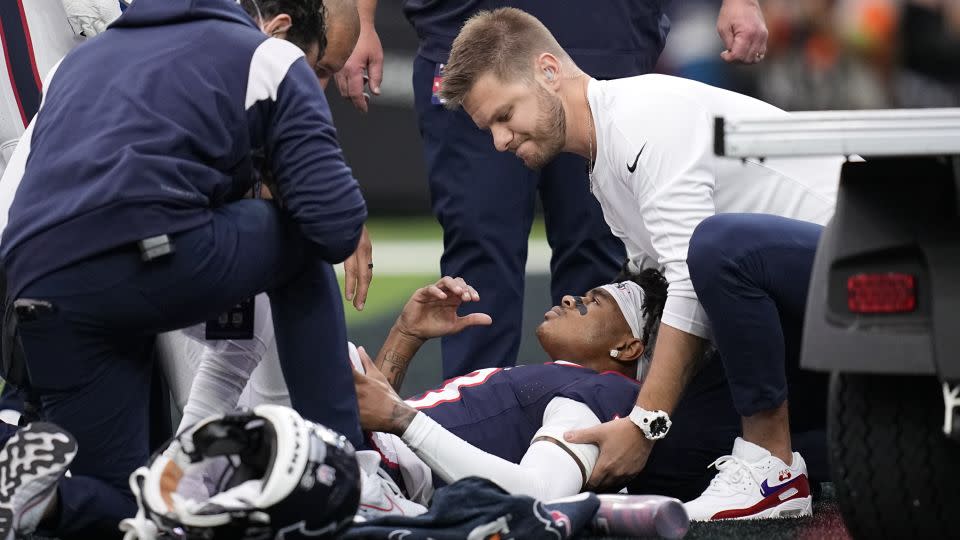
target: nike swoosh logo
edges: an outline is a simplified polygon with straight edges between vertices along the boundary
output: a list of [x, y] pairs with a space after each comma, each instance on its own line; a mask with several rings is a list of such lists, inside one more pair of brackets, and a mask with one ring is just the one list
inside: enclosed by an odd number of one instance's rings
[[785, 483], [770, 487], [768, 483], [768, 480], [764, 480], [760, 487], [762, 496], [765, 498], [796, 482], [800, 479], [805, 477], [802, 475], [793, 478]]
[[644, 143], [637, 155], [632, 165], [627, 165], [627, 170], [631, 173], [635, 172], [638, 162], [640, 156], [645, 148], [646, 144], [647, 143]]

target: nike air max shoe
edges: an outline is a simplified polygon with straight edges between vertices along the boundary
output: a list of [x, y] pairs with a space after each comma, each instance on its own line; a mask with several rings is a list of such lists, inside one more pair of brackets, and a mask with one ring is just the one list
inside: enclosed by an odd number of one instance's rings
[[719, 471], [701, 496], [685, 504], [690, 519], [700, 521], [731, 519], [758, 519], [808, 516], [812, 514], [812, 501], [806, 465], [799, 453], [794, 452], [792, 462], [789, 466], [763, 448], [738, 437], [735, 442], [732, 455], [720, 457], [712, 465]]
[[389, 515], [416, 516], [424, 513], [428, 510], [423, 506], [407, 499], [399, 487], [387, 473], [381, 469], [380, 464], [381, 457], [378, 452], [369, 450], [355, 452], [361, 472], [361, 497], [357, 517], [367, 520]]
[[77, 445], [73, 437], [55, 425], [41, 422], [34, 422], [21, 429], [8, 440], [0, 450], [0, 540], [11, 540], [16, 536], [33, 533], [53, 498], [59, 481], [66, 472], [77, 452]]

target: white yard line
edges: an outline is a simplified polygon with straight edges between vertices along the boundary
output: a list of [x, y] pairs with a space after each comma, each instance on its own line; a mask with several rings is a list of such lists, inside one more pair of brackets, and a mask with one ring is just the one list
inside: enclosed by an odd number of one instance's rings
[[[438, 241], [420, 240], [422, 241], [375, 241], [373, 257], [376, 275], [435, 274], [439, 274], [439, 263], [442, 252], [442, 243]], [[549, 267], [551, 252], [546, 240], [531, 240], [529, 244], [526, 270], [527, 274], [549, 274]], [[343, 265], [337, 265], [336, 269], [338, 276], [343, 274]]]

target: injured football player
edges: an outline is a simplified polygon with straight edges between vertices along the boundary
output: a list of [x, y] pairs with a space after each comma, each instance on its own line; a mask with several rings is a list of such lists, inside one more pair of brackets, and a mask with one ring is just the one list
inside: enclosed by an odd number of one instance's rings
[[[633, 279], [592, 289], [583, 296], [565, 296], [560, 305], [548, 310], [536, 334], [551, 363], [484, 369], [446, 381], [441, 387], [405, 401], [396, 392], [416, 351], [429, 339], [454, 334], [468, 327], [491, 324], [490, 316], [478, 312], [461, 317], [456, 312], [463, 303], [479, 300], [479, 293], [461, 279], [446, 277], [414, 293], [393, 326], [374, 363], [361, 347], [355, 377], [362, 427], [371, 433], [368, 442], [377, 453], [358, 453], [365, 482], [360, 515], [373, 516], [384, 513], [411, 512], [411, 508], [398, 500], [398, 490], [417, 503], [427, 504], [436, 484], [450, 483], [472, 475], [488, 478], [509, 492], [546, 500], [579, 493], [590, 475], [598, 454], [597, 446], [564, 442], [565, 431], [589, 427], [630, 413], [639, 390], [636, 374], [664, 305], [667, 283], [657, 270], [647, 270]], [[388, 476], [403, 488], [393, 488], [385, 477], [382, 488], [369, 480], [373, 475]]]

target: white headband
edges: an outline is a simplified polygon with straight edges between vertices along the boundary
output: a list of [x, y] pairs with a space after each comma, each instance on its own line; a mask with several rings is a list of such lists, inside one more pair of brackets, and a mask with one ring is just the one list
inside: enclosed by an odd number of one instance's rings
[[604, 285], [600, 287], [611, 295], [618, 305], [631, 330], [634, 337], [641, 340], [644, 321], [642, 314], [642, 307], [644, 299], [644, 293], [642, 287], [631, 281], [625, 281], [619, 283]]

